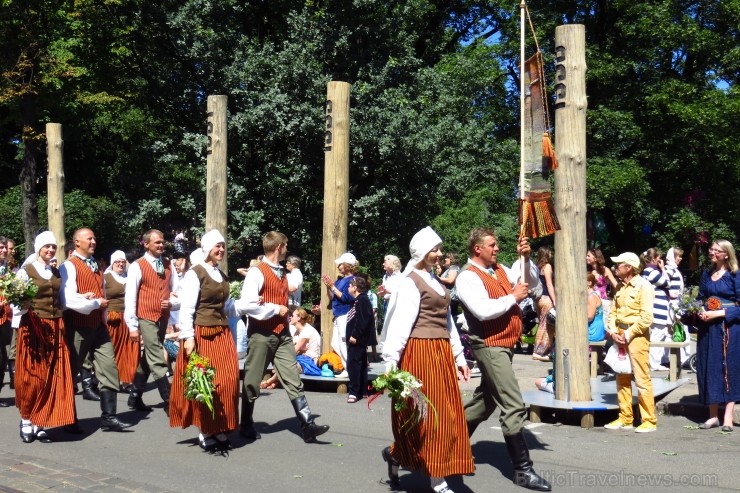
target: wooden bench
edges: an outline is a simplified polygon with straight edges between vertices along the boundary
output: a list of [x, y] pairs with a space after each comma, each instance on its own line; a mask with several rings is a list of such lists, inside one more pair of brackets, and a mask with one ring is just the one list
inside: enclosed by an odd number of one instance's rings
[[603, 361], [604, 354], [604, 350], [606, 342], [605, 339], [601, 341], [593, 342], [589, 342], [589, 348], [591, 353], [590, 370], [590, 376], [592, 379], [597, 377], [599, 373], [600, 366], [600, 362]]
[[[681, 372], [681, 361], [680, 357], [682, 349], [690, 345], [690, 341], [681, 342], [665, 341], [660, 342], [651, 342], [650, 347], [661, 347], [669, 349], [669, 381], [674, 382], [680, 378]], [[591, 350], [591, 355], [590, 374], [591, 378], [596, 378], [599, 373], [600, 362], [603, 360], [605, 344], [607, 341], [589, 342], [589, 347]]]
[[661, 347], [669, 349], [669, 382], [676, 382], [680, 377], [682, 368], [681, 363], [681, 349], [690, 346], [690, 341], [681, 342], [665, 341], [660, 342], [651, 342], [650, 347]]

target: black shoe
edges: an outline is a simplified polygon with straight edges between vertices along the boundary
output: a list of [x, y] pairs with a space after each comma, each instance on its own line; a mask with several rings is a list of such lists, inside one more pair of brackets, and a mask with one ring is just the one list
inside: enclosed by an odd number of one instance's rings
[[400, 487], [400, 482], [398, 474], [396, 469], [395, 474], [393, 470], [399, 466], [398, 462], [393, 458], [390, 452], [390, 447], [387, 447], [382, 450], [382, 456], [383, 460], [387, 463], [387, 469], [389, 480], [389, 485], [394, 491]]
[[114, 415], [110, 416], [105, 416], [101, 417], [101, 429], [104, 431], [110, 431], [121, 432], [125, 429], [130, 428], [132, 424], [121, 421], [117, 416]]
[[240, 427], [239, 431], [239, 435], [250, 440], [254, 440], [261, 439], [261, 434], [254, 428], [253, 423], [245, 426]]
[[7, 401], [3, 400], [0, 400], [0, 408], [5, 408], [10, 407], [10, 405]]
[[232, 446], [231, 442], [230, 441], [227, 436], [223, 433], [220, 433], [212, 437], [218, 442], [219, 446], [222, 450], [229, 450]]
[[202, 439], [199, 438], [199, 444], [200, 448], [207, 452], [212, 452], [216, 450], [219, 446], [219, 442], [215, 438], [211, 437], [205, 437]]
[[23, 425], [21, 421], [20, 428], [20, 436], [23, 442], [26, 443], [31, 443], [35, 441], [36, 437], [33, 431], [33, 429], [30, 425], [31, 431], [27, 433], [23, 433]]
[[80, 427], [78, 423], [74, 423], [69, 425], [64, 426], [63, 429], [66, 432], [72, 434], [84, 434], [84, 430]]
[[613, 374], [607, 374], [601, 378], [601, 382], [607, 382], [614, 381], [616, 380], [616, 376]]
[[312, 422], [306, 426], [304, 426], [302, 432], [303, 438], [305, 443], [311, 443], [315, 441], [317, 437], [327, 432], [331, 428], [327, 425], [318, 425]]
[[47, 432], [41, 428], [34, 426], [33, 428], [35, 437], [39, 442], [44, 443], [51, 443], [52, 441]]

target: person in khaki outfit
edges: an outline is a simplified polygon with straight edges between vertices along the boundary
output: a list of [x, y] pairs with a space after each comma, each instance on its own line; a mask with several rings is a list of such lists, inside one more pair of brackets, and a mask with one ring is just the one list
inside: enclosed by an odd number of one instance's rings
[[606, 331], [616, 344], [627, 347], [638, 392], [638, 401], [642, 423], [635, 429], [633, 424], [632, 395], [631, 383], [632, 374], [617, 374], [616, 380], [619, 409], [619, 418], [605, 425], [606, 430], [633, 430], [639, 433], [651, 432], [657, 430], [657, 424], [652, 383], [649, 370], [649, 333], [653, 318], [654, 291], [652, 285], [644, 278], [640, 276], [641, 266], [639, 257], [630, 251], [610, 259], [616, 264], [616, 276], [621, 280], [614, 297], [614, 303], [609, 315]]

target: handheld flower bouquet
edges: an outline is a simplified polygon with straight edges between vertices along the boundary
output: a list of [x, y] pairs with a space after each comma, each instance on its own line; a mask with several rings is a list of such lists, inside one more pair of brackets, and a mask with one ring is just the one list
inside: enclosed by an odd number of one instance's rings
[[232, 281], [229, 285], [230, 295], [232, 299], [236, 300], [240, 298], [243, 284], [243, 281]]
[[203, 357], [194, 351], [190, 356], [183, 376], [184, 380], [184, 395], [187, 400], [194, 400], [205, 404], [213, 415], [215, 412], [213, 406], [213, 396], [215, 369], [210, 363], [208, 358]]
[[697, 315], [702, 309], [702, 303], [697, 299], [698, 295], [698, 286], [695, 286], [684, 291], [678, 301], [678, 311], [680, 315]]
[[0, 295], [2, 295], [7, 303], [20, 307], [26, 302], [34, 299], [38, 291], [37, 285], [30, 279], [24, 280], [20, 278], [13, 272], [9, 272], [0, 278]]
[[368, 407], [373, 400], [383, 392], [387, 390], [390, 398], [394, 399], [394, 409], [398, 412], [402, 411], [411, 405], [412, 409], [411, 415], [408, 419], [401, 427], [402, 430], [408, 426], [412, 427], [428, 417], [430, 407], [433, 412], [435, 420], [435, 428], [438, 420], [437, 412], [434, 406], [431, 402], [421, 390], [422, 382], [409, 372], [394, 368], [387, 373], [378, 377], [372, 382], [372, 386], [379, 392], [368, 401]]

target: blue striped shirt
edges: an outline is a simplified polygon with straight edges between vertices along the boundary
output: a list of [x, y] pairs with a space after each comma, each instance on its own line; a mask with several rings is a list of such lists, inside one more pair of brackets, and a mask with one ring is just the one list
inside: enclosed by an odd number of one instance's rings
[[667, 274], [651, 266], [647, 266], [643, 271], [641, 275], [652, 284], [655, 293], [653, 309], [653, 324], [664, 325], [668, 325], [669, 321], [669, 313], [668, 306], [669, 300], [668, 291], [670, 287], [670, 280]]

